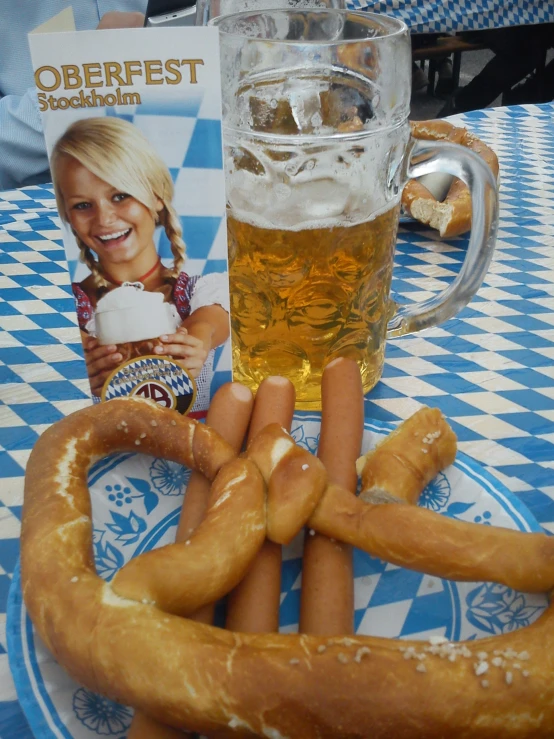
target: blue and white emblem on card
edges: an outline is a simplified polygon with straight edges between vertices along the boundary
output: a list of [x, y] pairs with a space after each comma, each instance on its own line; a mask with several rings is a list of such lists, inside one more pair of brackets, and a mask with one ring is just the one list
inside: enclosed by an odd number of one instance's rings
[[102, 392], [102, 400], [107, 401], [115, 398], [127, 396], [137, 396], [152, 400], [165, 407], [186, 414], [193, 406], [196, 396], [196, 385], [194, 380], [185, 368], [166, 357], [148, 355], [129, 360], [120, 365], [107, 379]]

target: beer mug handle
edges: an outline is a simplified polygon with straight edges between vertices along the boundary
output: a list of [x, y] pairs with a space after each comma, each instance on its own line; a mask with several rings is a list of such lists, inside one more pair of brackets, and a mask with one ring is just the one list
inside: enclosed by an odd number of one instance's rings
[[476, 154], [465, 147], [447, 142], [432, 142], [412, 139], [406, 176], [408, 180], [435, 172], [448, 173], [462, 180], [469, 187], [472, 210], [472, 226], [466, 255], [457, 278], [440, 294], [421, 303], [405, 304], [395, 303], [396, 309], [393, 318], [388, 322], [387, 338], [400, 336], [434, 326], [444, 322], [458, 313], [473, 297], [481, 285], [489, 266], [494, 248], [498, 223], [498, 202], [497, 183], [489, 166]]

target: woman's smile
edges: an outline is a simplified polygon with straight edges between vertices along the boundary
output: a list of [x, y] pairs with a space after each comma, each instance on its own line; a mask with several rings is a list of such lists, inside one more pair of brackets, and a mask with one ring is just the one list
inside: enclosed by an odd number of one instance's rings
[[96, 237], [102, 244], [100, 245], [109, 247], [118, 246], [124, 242], [131, 233], [132, 229], [128, 228], [120, 230], [116, 231], [113, 231], [107, 234], [97, 234]]

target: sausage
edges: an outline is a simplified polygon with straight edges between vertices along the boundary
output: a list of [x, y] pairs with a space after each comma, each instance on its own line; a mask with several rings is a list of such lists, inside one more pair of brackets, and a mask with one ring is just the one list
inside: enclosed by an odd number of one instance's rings
[[[354, 594], [352, 552], [351, 546], [334, 540], [310, 530], [305, 536], [304, 547], [299, 630], [303, 633], [326, 635], [348, 634], [354, 631]], [[356, 362], [346, 358], [339, 358], [327, 364], [322, 377], [322, 416], [318, 455], [326, 468], [330, 482], [338, 484], [355, 494], [357, 484], [356, 461], [360, 453], [364, 424], [363, 393], [360, 371]]]
[[[205, 423], [219, 433], [233, 448], [238, 454], [241, 450], [252, 412], [253, 398], [251, 391], [240, 383], [226, 383], [218, 389], [211, 400]], [[181, 512], [175, 540], [180, 541], [187, 540], [204, 518], [208, 506], [211, 484], [203, 474], [193, 470], [189, 481]], [[150, 718], [145, 714], [136, 712], [128, 735], [129, 739], [184, 739], [192, 734], [185, 734]], [[188, 617], [202, 623], [213, 624], [215, 604], [207, 604]]]
[[[207, 413], [206, 423], [228, 442], [238, 454], [241, 450], [252, 412], [253, 402], [253, 396], [249, 389], [238, 383], [225, 383], [214, 395]], [[187, 539], [203, 519], [208, 505], [210, 489], [210, 484], [206, 477], [197, 471], [192, 471], [182, 509], [175, 540], [179, 541]]]
[[[218, 389], [211, 400], [205, 423], [219, 433], [233, 448], [238, 454], [242, 447], [244, 439], [250, 420], [254, 401], [251, 391], [240, 383], [227, 383]], [[203, 474], [193, 471], [190, 478], [182, 508], [176, 535], [176, 541], [186, 540], [202, 521], [207, 510], [211, 484]], [[194, 620], [209, 624], [213, 622], [214, 605], [208, 604], [191, 616]]]
[[256, 394], [252, 416], [248, 433], [248, 443], [264, 428], [271, 423], [278, 423], [284, 428], [290, 430], [294, 413], [295, 401], [295, 392], [294, 387], [288, 379], [278, 376], [272, 376], [263, 380], [258, 389]]
[[[282, 549], [280, 545], [266, 539], [263, 546], [243, 580], [228, 596], [226, 626], [229, 630], [255, 633], [276, 632], [279, 628], [279, 613], [281, 586]], [[257, 391], [248, 436], [249, 443], [260, 430], [271, 423], [278, 423], [284, 428], [290, 431], [295, 403], [295, 392], [293, 384], [284, 377], [267, 377], [260, 385]]]

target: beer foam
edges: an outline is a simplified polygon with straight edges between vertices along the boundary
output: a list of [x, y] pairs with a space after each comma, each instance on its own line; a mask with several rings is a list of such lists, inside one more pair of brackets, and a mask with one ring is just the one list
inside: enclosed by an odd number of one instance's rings
[[164, 301], [163, 293], [145, 292], [142, 283], [125, 283], [122, 285], [112, 290], [104, 295], [98, 302], [96, 310], [97, 314], [124, 309], [130, 309], [141, 313], [146, 309], [155, 308]]
[[[409, 133], [402, 128], [379, 135], [322, 137], [317, 143], [302, 144], [297, 138], [295, 147], [285, 136], [273, 137], [271, 142], [233, 132], [232, 143], [227, 150], [227, 181], [228, 203], [232, 217], [263, 229], [281, 229], [293, 231], [354, 225], [370, 221], [399, 204], [401, 193], [400, 164]], [[230, 154], [239, 150], [248, 152], [244, 167], [232, 159]]]
[[164, 302], [163, 293], [144, 291], [141, 283], [124, 283], [123, 285], [109, 292], [98, 301], [94, 322], [89, 329], [98, 337], [100, 345], [117, 344], [150, 339], [174, 332], [181, 321], [170, 304]]
[[249, 212], [232, 209], [232, 217], [239, 221], [255, 227], [267, 230], [283, 230], [293, 232], [297, 232], [305, 230], [327, 229], [351, 227], [365, 223], [369, 223], [393, 208], [396, 205], [390, 205], [366, 218], [349, 221], [330, 218], [310, 221], [304, 221], [300, 223], [290, 224], [281, 224], [270, 221], [260, 217], [255, 217]]

